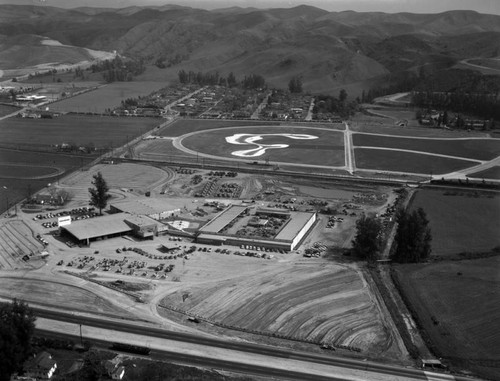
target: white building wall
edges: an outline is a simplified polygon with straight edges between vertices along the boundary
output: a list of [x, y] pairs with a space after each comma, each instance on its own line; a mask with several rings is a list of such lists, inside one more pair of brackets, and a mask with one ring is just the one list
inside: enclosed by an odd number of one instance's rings
[[314, 213], [308, 221], [303, 227], [292, 241], [291, 246], [291, 250], [294, 250], [311, 227], [315, 222], [317, 217], [316, 213]]

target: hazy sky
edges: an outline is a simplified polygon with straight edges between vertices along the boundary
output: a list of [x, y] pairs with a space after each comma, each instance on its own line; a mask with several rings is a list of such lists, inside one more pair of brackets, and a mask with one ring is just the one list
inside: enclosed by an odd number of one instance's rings
[[461, 9], [475, 10], [482, 13], [500, 14], [500, 0], [0, 0], [0, 4], [26, 4], [47, 5], [68, 8], [84, 6], [103, 7], [126, 7], [132, 5], [153, 5], [176, 4], [208, 9], [220, 8], [233, 6], [265, 8], [291, 7], [303, 4], [312, 5], [330, 11], [354, 10], [359, 11], [379, 11], [392, 13], [397, 12], [434, 13], [448, 10]]

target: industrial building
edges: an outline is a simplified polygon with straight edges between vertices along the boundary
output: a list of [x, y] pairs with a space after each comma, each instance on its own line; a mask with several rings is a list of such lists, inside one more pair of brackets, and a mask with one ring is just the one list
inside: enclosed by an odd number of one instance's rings
[[172, 205], [168, 201], [159, 199], [145, 197], [143, 198], [138, 198], [134, 200], [129, 200], [120, 202], [116, 202], [110, 205], [110, 213], [128, 213], [132, 215], [142, 215], [147, 216], [155, 220], [162, 220], [180, 213], [180, 208]]
[[130, 234], [142, 238], [152, 238], [158, 233], [158, 223], [150, 218], [143, 216], [136, 216], [125, 213], [115, 213], [117, 214], [106, 215], [90, 219], [74, 221], [71, 224], [60, 227], [61, 235], [70, 237], [72, 240], [84, 245], [89, 246], [91, 242]]
[[258, 208], [249, 218], [248, 225], [253, 226], [252, 220], [257, 216], [261, 221], [263, 216], [278, 216], [282, 218], [286, 218], [286, 223], [282, 226], [277, 235], [272, 238], [266, 238], [243, 236], [228, 233], [228, 227], [232, 225], [237, 219], [246, 215], [250, 216], [250, 208], [245, 206], [236, 205], [232, 205], [220, 213], [199, 230], [196, 241], [200, 243], [223, 245], [221, 244], [240, 246], [242, 245], [255, 247], [290, 251], [295, 250], [306, 236], [313, 226], [317, 219], [316, 213], [306, 212], [292, 212], [286, 209]]

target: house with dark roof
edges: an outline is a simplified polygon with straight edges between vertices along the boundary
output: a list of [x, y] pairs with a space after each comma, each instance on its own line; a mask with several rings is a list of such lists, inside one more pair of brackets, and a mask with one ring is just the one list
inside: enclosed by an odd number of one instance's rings
[[26, 362], [24, 367], [26, 376], [34, 378], [38, 380], [50, 380], [57, 368], [57, 364], [50, 353], [43, 351], [36, 355], [34, 358], [30, 359]]

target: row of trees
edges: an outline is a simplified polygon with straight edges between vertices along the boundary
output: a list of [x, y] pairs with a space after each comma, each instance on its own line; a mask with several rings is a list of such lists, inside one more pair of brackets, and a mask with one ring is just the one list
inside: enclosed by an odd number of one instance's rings
[[412, 102], [415, 106], [423, 108], [432, 108], [450, 110], [459, 113], [468, 113], [484, 119], [493, 119], [500, 120], [500, 98], [498, 93], [468, 93], [458, 90], [450, 92], [437, 92], [429, 90], [423, 91], [416, 91], [412, 92]]
[[200, 71], [198, 72], [191, 71], [186, 71], [182, 69], [178, 73], [179, 82], [183, 84], [196, 84], [201, 86], [210, 85], [218, 85], [228, 87], [234, 87], [238, 85], [238, 82], [233, 72], [230, 72], [227, 77], [221, 76], [219, 72], [210, 72], [204, 73]]
[[[403, 263], [415, 263], [423, 261], [427, 259], [431, 252], [431, 242], [432, 238], [429, 226], [429, 222], [423, 209], [421, 208], [411, 212], [401, 209], [396, 214], [397, 229], [391, 259], [396, 262]], [[352, 244], [352, 253], [359, 258], [374, 261], [379, 258], [382, 247], [382, 225], [377, 217], [373, 216], [362, 215], [356, 223], [357, 232]]]

